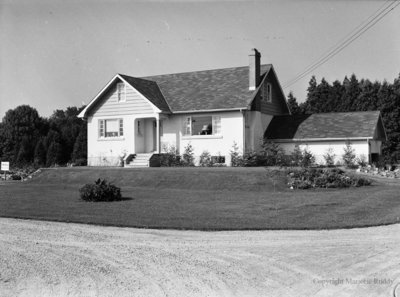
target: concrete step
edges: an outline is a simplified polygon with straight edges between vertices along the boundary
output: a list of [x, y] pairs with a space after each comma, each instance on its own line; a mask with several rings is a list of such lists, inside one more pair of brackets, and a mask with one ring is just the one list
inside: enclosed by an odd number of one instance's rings
[[145, 167], [149, 167], [149, 161], [153, 154], [151, 153], [146, 153], [142, 154], [136, 154], [135, 158], [128, 164], [126, 164], [126, 167], [133, 168]]

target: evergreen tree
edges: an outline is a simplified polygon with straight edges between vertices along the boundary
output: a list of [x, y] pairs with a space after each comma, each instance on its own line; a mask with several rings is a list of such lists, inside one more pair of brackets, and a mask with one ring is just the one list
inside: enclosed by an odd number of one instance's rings
[[344, 88], [340, 81], [336, 80], [335, 80], [332, 85], [330, 89], [330, 91], [328, 103], [326, 108], [326, 112], [336, 112], [340, 111], [341, 104], [341, 100], [344, 92]]
[[62, 155], [63, 153], [61, 144], [57, 141], [52, 141], [49, 146], [47, 150], [46, 161], [46, 166], [48, 167], [56, 165], [59, 165], [62, 160]]
[[293, 94], [291, 91], [288, 95], [288, 99], [287, 101], [289, 108], [291, 112], [291, 114], [296, 115], [294, 114], [299, 114], [301, 113], [299, 105], [297, 101], [296, 96], [295, 98]]
[[311, 114], [313, 111], [313, 107], [315, 104], [319, 99], [319, 97], [317, 93], [317, 82], [315, 76], [312, 76], [309, 82], [309, 86], [307, 89], [307, 97], [306, 101], [302, 104], [301, 103], [301, 108], [305, 114]]
[[346, 76], [343, 84], [345, 89], [342, 98], [342, 102], [341, 111], [355, 111], [357, 110], [357, 106], [355, 104], [360, 93], [360, 89], [358, 80], [357, 79], [355, 74], [352, 74], [349, 80]]

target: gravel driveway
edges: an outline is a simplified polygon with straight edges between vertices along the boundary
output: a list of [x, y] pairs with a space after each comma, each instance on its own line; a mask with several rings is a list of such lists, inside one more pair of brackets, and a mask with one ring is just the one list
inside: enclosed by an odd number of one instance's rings
[[238, 296], [393, 296], [393, 289], [400, 281], [400, 225], [396, 225], [359, 229], [320, 231], [245, 231], [213, 232], [135, 229], [9, 219], [0, 218], [0, 296]]

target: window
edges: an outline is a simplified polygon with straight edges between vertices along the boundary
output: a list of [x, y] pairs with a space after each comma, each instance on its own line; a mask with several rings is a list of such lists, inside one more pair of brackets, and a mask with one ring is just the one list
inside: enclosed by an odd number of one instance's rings
[[211, 159], [212, 163], [225, 163], [225, 156], [217, 155], [219, 156], [212, 156]]
[[123, 119], [109, 119], [105, 120], [99, 120], [99, 138], [104, 138], [121, 137], [124, 135], [123, 128]]
[[194, 135], [221, 135], [221, 116], [196, 116], [194, 117], [186, 117], [184, 123], [183, 134], [187, 136]]
[[118, 102], [125, 102], [126, 100], [126, 88], [124, 83], [117, 83], [117, 97]]
[[262, 99], [266, 101], [267, 102], [272, 102], [272, 87], [270, 83], [264, 83], [263, 87], [261, 89], [261, 95]]

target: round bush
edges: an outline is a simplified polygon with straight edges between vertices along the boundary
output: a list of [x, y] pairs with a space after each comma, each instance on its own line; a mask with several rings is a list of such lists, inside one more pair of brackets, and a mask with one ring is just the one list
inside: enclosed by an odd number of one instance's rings
[[116, 201], [121, 200], [121, 189], [103, 179], [99, 179], [93, 184], [87, 184], [80, 188], [79, 191], [81, 199], [87, 201], [99, 202], [102, 201]]

